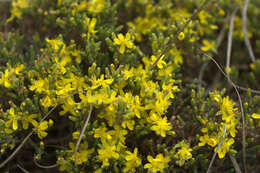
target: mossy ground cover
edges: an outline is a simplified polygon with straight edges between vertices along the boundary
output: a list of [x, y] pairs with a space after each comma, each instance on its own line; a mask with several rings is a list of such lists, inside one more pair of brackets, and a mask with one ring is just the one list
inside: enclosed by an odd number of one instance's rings
[[260, 16], [260, 4], [258, 0], [130, 0], [0, 0], [0, 153], [0, 172], [93, 172], [97, 173], [106, 172], [163, 172], [168, 173], [199, 172], [242, 172], [259, 172], [260, 148], [259, 128], [260, 124], [260, 25], [258, 20]]

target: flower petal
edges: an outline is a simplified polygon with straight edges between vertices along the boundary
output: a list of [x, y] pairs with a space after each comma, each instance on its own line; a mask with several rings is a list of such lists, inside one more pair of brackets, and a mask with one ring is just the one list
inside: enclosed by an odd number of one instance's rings
[[260, 114], [254, 113], [252, 114], [252, 118], [256, 119], [260, 119]]

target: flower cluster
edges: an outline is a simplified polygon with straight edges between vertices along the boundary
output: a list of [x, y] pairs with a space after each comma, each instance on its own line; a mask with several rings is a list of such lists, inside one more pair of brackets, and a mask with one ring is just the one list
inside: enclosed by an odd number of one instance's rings
[[[241, 128], [240, 113], [232, 93], [228, 91], [229, 96], [224, 96], [225, 92], [216, 89], [226, 86], [226, 82], [216, 77], [213, 83], [214, 91], [204, 90], [212, 81], [213, 66], [206, 67], [208, 59], [199, 55], [213, 53], [223, 55], [223, 50], [216, 49], [222, 44], [220, 31], [222, 26], [224, 32], [227, 26], [225, 22], [230, 17], [226, 12], [234, 7], [221, 0], [217, 5], [213, 3], [200, 9], [199, 3], [192, 0], [181, 1], [177, 0], [160, 0], [156, 1], [138, 0], [58, 0], [54, 1], [30, 0], [15, 0], [1, 3], [10, 3], [7, 9], [7, 4], [0, 7], [1, 12], [0, 33], [0, 142], [1, 161], [25, 138], [22, 145], [27, 149], [34, 146], [35, 158], [41, 163], [57, 162], [58, 166], [55, 171], [74, 172], [151, 172], [191, 172], [206, 171], [212, 152], [217, 152], [219, 159], [215, 162], [222, 162], [228, 155], [237, 153], [233, 148], [239, 149]], [[259, 125], [260, 96], [254, 96], [249, 89], [241, 98], [248, 101], [244, 104], [246, 129], [249, 133], [247, 139], [248, 147], [255, 147], [254, 135]], [[241, 83], [248, 83], [254, 88], [258, 88], [260, 61], [255, 62], [248, 66], [230, 67], [230, 77], [235, 80], [241, 75]], [[241, 41], [243, 36], [241, 17], [234, 17], [234, 40]], [[238, 43], [232, 46], [238, 64], [244, 60]], [[230, 172], [230, 165], [216, 164], [216, 170], [226, 170]], [[250, 17], [257, 13], [258, 8], [249, 4]], [[249, 28], [249, 37], [259, 35], [253, 28]], [[51, 161], [41, 156], [46, 154], [51, 155]], [[260, 48], [255, 38], [253, 48]], [[254, 19], [251, 26], [258, 26]], [[251, 168], [258, 164], [252, 161]], [[249, 78], [245, 72], [250, 72]], [[24, 160], [30, 160], [29, 155]], [[202, 69], [198, 71], [202, 64]], [[199, 80], [195, 79], [199, 75]]]

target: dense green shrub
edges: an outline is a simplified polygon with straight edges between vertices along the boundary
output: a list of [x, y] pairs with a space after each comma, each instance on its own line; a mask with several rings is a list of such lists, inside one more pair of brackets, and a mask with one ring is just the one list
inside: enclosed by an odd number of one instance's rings
[[[260, 84], [260, 32], [259, 28], [260, 6], [258, 0], [250, 0], [247, 12], [247, 33], [256, 61], [248, 52], [249, 48], [245, 46], [245, 37], [242, 10], [245, 6], [242, 0], [197, 1], [187, 0], [30, 0], [0, 1], [1, 18], [0, 29], [0, 129], [1, 167], [3, 171], [18, 172], [24, 169], [33, 172], [42, 169], [47, 172], [173, 172], [206, 172], [212, 160], [213, 165], [210, 171], [215, 172], [256, 171], [260, 168], [257, 162], [260, 158], [260, 153], [256, 152], [260, 146], [259, 131], [260, 119]], [[226, 55], [232, 45], [232, 62]], [[220, 64], [227, 64], [222, 75]], [[215, 161], [213, 154], [217, 154]]]

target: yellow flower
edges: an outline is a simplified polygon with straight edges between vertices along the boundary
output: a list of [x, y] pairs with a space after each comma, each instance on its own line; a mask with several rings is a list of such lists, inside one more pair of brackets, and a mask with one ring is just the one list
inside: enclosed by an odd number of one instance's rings
[[10, 18], [7, 19], [7, 23], [8, 22], [12, 21], [15, 17], [17, 18], [21, 18], [22, 13], [22, 9], [28, 8], [31, 3], [30, 0], [16, 0], [12, 1], [11, 15]]
[[126, 163], [125, 169], [124, 167], [123, 172], [135, 171], [135, 168], [141, 165], [141, 160], [137, 155], [138, 150], [136, 147], [134, 150], [134, 153], [129, 152], [131, 151], [126, 151], [126, 155], [127, 154], [125, 157]]
[[48, 95], [46, 96], [42, 99], [41, 100], [41, 105], [45, 107], [50, 107], [52, 105], [52, 101]]
[[102, 167], [109, 166], [109, 159], [113, 159], [112, 158], [118, 159], [119, 158], [119, 154], [116, 151], [116, 147], [115, 145], [111, 145], [107, 143], [103, 143], [103, 144], [102, 148], [98, 150], [98, 157], [97, 157], [101, 162], [102, 160]]
[[94, 34], [93, 35], [97, 32], [95, 29], [96, 24], [97, 20], [96, 18], [92, 18], [90, 21], [90, 18], [86, 18], [85, 21], [85, 25], [87, 26], [88, 30], [88, 35], [87, 33], [88, 40], [90, 38], [90, 34]]
[[101, 12], [102, 12], [105, 7], [106, 4], [104, 3], [106, 3], [105, 0], [89, 0], [87, 5], [88, 9], [89, 12], [94, 14], [95, 15], [96, 15]]
[[[226, 153], [230, 150], [230, 146], [234, 143], [234, 139], [232, 138], [228, 139], [225, 139], [222, 144], [218, 151], [218, 155], [220, 159], [224, 158]], [[216, 148], [215, 149], [216, 151]]]
[[157, 173], [158, 171], [162, 172], [167, 166], [168, 168], [168, 162], [170, 162], [170, 158], [168, 157], [164, 157], [163, 154], [158, 154], [155, 159], [151, 156], [149, 154], [147, 158], [150, 163], [145, 164], [144, 167], [145, 169], [149, 169], [150, 170], [154, 173]]
[[133, 70], [135, 69], [131, 68], [129, 71], [128, 68], [127, 68], [122, 71], [122, 72], [125, 79], [127, 80], [127, 79], [132, 77], [133, 75], [134, 77], [134, 71]]
[[37, 118], [37, 114], [33, 114], [26, 116], [22, 117], [21, 122], [22, 120], [22, 123], [23, 129], [27, 130], [29, 126], [29, 123], [34, 124], [32, 125], [37, 126], [38, 122], [35, 120], [33, 119]]
[[28, 88], [32, 91], [34, 91], [34, 90], [39, 93], [46, 92], [49, 90], [49, 82], [47, 78], [43, 78], [45, 79], [34, 80], [32, 81], [32, 85]]
[[63, 41], [59, 39], [55, 39], [51, 40], [47, 38], [46, 37], [47, 46], [51, 49], [52, 49], [56, 52], [58, 52], [60, 50], [62, 54], [65, 50], [66, 46]]
[[[79, 165], [88, 161], [88, 158], [94, 151], [93, 147], [92, 149], [87, 149], [87, 146], [83, 144], [81, 144], [79, 148], [79, 151], [77, 153], [77, 165]], [[70, 142], [69, 145], [71, 149], [66, 151], [68, 151], [69, 152], [74, 154], [70, 157], [70, 160], [75, 161], [75, 155], [74, 157], [75, 147], [76, 145], [74, 143]]]
[[152, 126], [151, 129], [152, 130], [156, 132], [156, 134], [158, 134], [162, 136], [163, 137], [167, 136], [166, 135], [166, 131], [172, 130], [170, 129], [172, 128], [170, 123], [167, 122], [167, 117], [163, 117], [165, 118], [160, 118], [156, 121], [153, 123], [156, 124]]
[[198, 146], [205, 146], [205, 144], [207, 144], [209, 137], [208, 135], [203, 135], [205, 136], [200, 136], [199, 140], [201, 141], [199, 143]]
[[99, 79], [96, 79], [96, 76], [93, 76], [91, 80], [92, 85], [91, 88], [92, 89], [94, 90], [95, 89], [99, 87], [100, 86], [104, 87], [102, 88], [106, 88], [109, 86], [107, 85], [113, 84], [111, 83], [115, 80], [113, 79], [105, 79], [104, 81], [104, 76], [103, 73]]
[[12, 78], [12, 74], [10, 70], [8, 69], [4, 70], [6, 71], [1, 75], [0, 82], [0, 84], [4, 85], [6, 88], [10, 88], [11, 86], [12, 80], [11, 76]]
[[216, 42], [214, 41], [210, 42], [207, 40], [203, 40], [202, 43], [203, 41], [203, 46], [201, 48], [202, 51], [206, 52], [214, 49]]
[[208, 141], [208, 145], [211, 145], [209, 146], [214, 147], [217, 143], [216, 139], [214, 138], [209, 138]]
[[192, 155], [190, 151], [192, 151], [192, 149], [188, 147], [190, 146], [183, 141], [179, 142], [181, 143], [178, 143], [180, 146], [181, 147], [176, 154], [177, 154], [177, 157], [182, 160], [186, 160], [192, 157]]
[[80, 132], [79, 131], [75, 131], [74, 133], [73, 131], [72, 137], [73, 135], [73, 139], [77, 140], [79, 138], [80, 134]]
[[5, 125], [7, 127], [9, 127], [12, 123], [12, 128], [14, 131], [18, 129], [18, 121], [19, 117], [18, 116], [15, 112], [14, 108], [12, 108], [14, 107], [10, 108], [8, 112], [10, 116], [10, 120], [7, 121]]
[[231, 100], [229, 100], [229, 97], [224, 97], [226, 98], [223, 98], [220, 110], [221, 110], [222, 116], [222, 120], [227, 121], [225, 122], [230, 123], [233, 119], [234, 121], [235, 111], [238, 109], [232, 107], [236, 104]]
[[198, 15], [199, 19], [201, 24], [206, 24], [207, 22], [207, 18], [210, 17], [209, 13], [204, 10], [201, 10]]
[[132, 49], [134, 46], [134, 45], [130, 39], [131, 37], [130, 33], [127, 33], [125, 37], [124, 35], [120, 33], [117, 38], [114, 38], [114, 42], [115, 44], [120, 46], [119, 51], [122, 55], [125, 51], [125, 47], [130, 48], [128, 49]]
[[177, 160], [176, 163], [180, 166], [182, 166], [185, 162], [185, 161], [190, 159], [192, 158], [192, 154], [191, 153], [192, 149], [190, 148], [188, 144], [186, 144], [184, 140], [180, 142], [173, 147], [175, 148], [179, 148], [177, 152], [175, 158], [176, 156]]
[[180, 32], [178, 36], [178, 40], [183, 40], [185, 38], [185, 34], [182, 32]]
[[40, 139], [42, 139], [47, 136], [48, 133], [44, 131], [48, 128], [48, 123], [49, 125], [48, 121], [44, 121], [42, 122], [37, 126], [36, 127], [37, 134]]
[[[159, 69], [160, 69], [164, 68], [162, 67], [166, 65], [166, 63], [167, 62], [163, 61], [163, 59], [165, 55], [162, 55], [158, 61], [157, 64], [156, 64]], [[157, 56], [156, 58], [153, 54], [151, 57], [152, 64], [157, 60]]]

